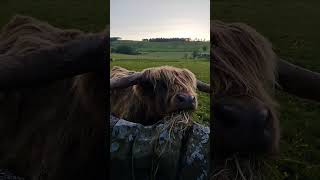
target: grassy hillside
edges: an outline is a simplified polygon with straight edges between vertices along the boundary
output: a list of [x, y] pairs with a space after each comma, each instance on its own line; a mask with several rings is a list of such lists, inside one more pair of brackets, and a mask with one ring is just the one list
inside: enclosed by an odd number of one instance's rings
[[[192, 56], [193, 51], [197, 50], [200, 53], [209, 53], [210, 46], [210, 42], [149, 42], [137, 41], [122, 40], [118, 41], [111, 42], [111, 49], [115, 49], [118, 47], [123, 45], [131, 47], [136, 50], [140, 54], [136, 55], [120, 54], [116, 53], [112, 53], [111, 56], [114, 60], [142, 60], [140, 59], [147, 60], [190, 60], [190, 59], [195, 60]], [[197, 58], [197, 60], [205, 60], [205, 58]], [[204, 52], [203, 47], [207, 47]]]
[[[320, 13], [319, 9], [320, 5], [320, 1], [310, 0], [306, 1], [290, 0], [279, 1], [275, 0], [264, 1], [248, 0], [231, 0], [227, 1], [221, 0], [215, 0], [211, 3], [212, 7], [212, 18], [229, 22], [244, 22], [255, 28], [272, 42], [276, 51], [279, 56], [296, 64], [312, 70], [320, 72], [320, 33], [320, 22], [318, 19]], [[296, 97], [283, 92], [277, 92], [277, 99], [279, 102], [280, 117], [282, 133], [281, 148], [280, 157], [274, 161], [270, 161], [268, 167], [270, 179], [320, 179], [320, 103], [313, 102]]]
[[[115, 41], [111, 43], [111, 48], [116, 47], [120, 45], [126, 45], [131, 46], [142, 52], [192, 52], [193, 50], [200, 49], [200, 51], [203, 46], [205, 46], [209, 47], [209, 42], [151, 42], [137, 41], [122, 40], [118, 41]], [[210, 52], [208, 47], [206, 52]]]

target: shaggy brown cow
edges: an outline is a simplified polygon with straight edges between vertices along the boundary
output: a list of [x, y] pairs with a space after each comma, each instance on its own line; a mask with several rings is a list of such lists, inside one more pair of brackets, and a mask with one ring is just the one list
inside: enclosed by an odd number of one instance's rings
[[86, 35], [82, 32], [73, 30], [61, 30], [50, 25], [28, 17], [16, 16], [2, 30], [0, 36], [0, 82], [1, 86], [0, 115], [0, 169], [8, 169], [16, 175], [29, 179], [106, 179], [106, 159], [105, 134], [106, 122], [105, 107], [106, 88], [102, 70], [107, 58], [107, 35]]
[[[320, 74], [301, 68], [279, 59], [273, 51], [272, 46], [266, 39], [252, 28], [242, 23], [226, 23], [219, 21], [213, 21], [211, 24], [211, 59], [212, 63], [211, 82], [213, 93], [212, 97], [214, 102], [212, 107], [213, 113], [213, 124], [214, 132], [213, 136], [214, 154], [214, 168], [219, 171], [218, 164], [224, 164], [225, 159], [232, 153], [239, 152], [247, 155], [252, 153], [265, 152], [273, 154], [278, 152], [280, 135], [278, 118], [276, 109], [277, 105], [273, 96], [275, 88], [280, 88], [296, 95], [314, 100], [320, 100], [319, 92], [320, 90]], [[219, 175], [212, 177], [220, 179], [222, 173], [218, 173]], [[236, 179], [233, 177], [222, 177], [223, 179]], [[247, 172], [252, 173], [251, 166]], [[257, 177], [251, 177], [247, 179], [257, 179]], [[241, 176], [237, 176], [243, 178], [243, 172], [241, 172]], [[237, 172], [235, 168], [230, 171]]]
[[169, 66], [162, 66], [153, 68], [146, 69], [141, 72], [133, 72], [120, 67], [114, 67], [111, 71], [111, 91], [110, 95], [111, 105], [111, 112], [115, 115], [133, 122], [138, 122], [147, 125], [153, 124], [169, 114], [180, 111], [187, 110], [195, 110], [197, 107], [197, 96], [196, 92], [197, 86], [200, 91], [209, 92], [209, 86], [204, 83], [197, 81], [193, 73], [186, 69], [182, 69]]
[[279, 124], [275, 109], [276, 104], [272, 96], [275, 83], [276, 57], [269, 42], [262, 36], [253, 29], [244, 24], [238, 23], [229, 24], [218, 21], [213, 21], [212, 25], [213, 29], [211, 36], [212, 42], [212, 63], [213, 68], [212, 77], [212, 85], [214, 92], [213, 96], [214, 100], [213, 108], [215, 120], [214, 123], [215, 133], [214, 142], [220, 152], [237, 152], [235, 151], [252, 152], [262, 151], [267, 152], [276, 152], [278, 148], [279, 136]]

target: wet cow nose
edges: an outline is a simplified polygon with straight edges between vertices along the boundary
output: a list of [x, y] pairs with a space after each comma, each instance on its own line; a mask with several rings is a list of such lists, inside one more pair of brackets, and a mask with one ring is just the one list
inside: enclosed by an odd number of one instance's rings
[[230, 127], [242, 126], [244, 126], [258, 128], [264, 128], [267, 122], [267, 120], [269, 116], [269, 111], [265, 108], [249, 109], [240, 105], [228, 104], [220, 104], [215, 107], [215, 115], [220, 117], [219, 118], [219, 119], [223, 119], [222, 124], [223, 122], [225, 126]]
[[213, 106], [214, 122], [215, 120], [214, 127], [216, 131], [215, 135], [217, 140], [216, 145], [222, 151], [231, 153], [236, 152], [264, 152], [268, 151], [271, 145], [272, 141], [272, 129], [270, 129], [270, 113], [268, 109], [258, 102], [254, 102], [246, 103], [235, 101], [230, 101], [228, 102], [215, 102]]
[[183, 104], [193, 104], [195, 101], [195, 97], [190, 95], [184, 94], [178, 94], [176, 97], [176, 98], [178, 102], [178, 103]]
[[191, 103], [195, 102], [195, 96], [184, 94], [178, 94], [177, 97], [178, 101], [182, 103]]

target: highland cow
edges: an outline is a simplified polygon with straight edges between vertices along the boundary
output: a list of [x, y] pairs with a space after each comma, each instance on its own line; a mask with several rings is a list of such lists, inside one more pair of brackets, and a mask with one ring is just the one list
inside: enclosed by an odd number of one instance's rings
[[246, 152], [253, 151], [276, 152], [278, 148], [279, 136], [279, 125], [276, 110], [275, 111], [276, 104], [272, 95], [275, 84], [276, 58], [271, 45], [267, 40], [253, 29], [244, 24], [238, 23], [229, 24], [218, 21], [213, 21], [212, 25], [213, 29], [211, 36], [212, 44], [212, 66], [213, 70], [211, 80], [214, 93], [213, 95], [214, 101], [213, 105], [215, 134], [215, 144], [220, 151], [225, 152], [230, 152], [241, 151]]
[[137, 122], [146, 125], [152, 124], [160, 120], [166, 116], [173, 113], [182, 111], [195, 110], [197, 107], [197, 99], [196, 88], [201, 91], [210, 92], [210, 86], [196, 79], [195, 75], [190, 71], [186, 69], [182, 69], [169, 66], [164, 66], [145, 69], [141, 72], [135, 72], [116, 66], [111, 71], [111, 91], [110, 95], [111, 105], [111, 113], [118, 117], [126, 119], [133, 122]]
[[103, 72], [107, 54], [107, 34], [89, 35], [77, 30], [64, 30], [56, 28], [48, 24], [29, 17], [15, 16], [2, 30], [0, 36], [0, 82], [1, 86], [0, 135], [0, 169], [7, 169], [19, 176], [29, 179], [106, 179], [106, 163], [105, 130], [107, 125], [105, 113], [106, 81]]
[[[276, 88], [283, 90], [296, 95], [314, 100], [320, 100], [319, 92], [320, 88], [320, 74], [299, 67], [282, 60], [276, 56], [269, 41], [251, 27], [242, 23], [226, 23], [219, 21], [212, 21], [211, 26], [211, 61], [212, 65], [211, 80], [213, 104], [211, 109], [213, 112], [213, 124], [214, 132], [213, 137], [214, 167], [216, 172], [220, 172], [219, 165], [227, 164], [225, 160], [230, 157], [233, 153], [238, 153], [246, 155], [261, 153], [267, 153], [273, 155], [279, 151], [279, 144], [280, 132], [276, 101], [274, 97], [274, 92]], [[242, 178], [247, 171], [250, 175], [249, 179], [260, 179], [261, 177], [252, 176], [252, 166], [245, 172], [241, 172]], [[235, 177], [221, 177], [221, 173], [217, 173], [212, 179], [235, 179]], [[232, 173], [237, 174], [239, 167], [239, 161], [235, 168], [231, 169]]]

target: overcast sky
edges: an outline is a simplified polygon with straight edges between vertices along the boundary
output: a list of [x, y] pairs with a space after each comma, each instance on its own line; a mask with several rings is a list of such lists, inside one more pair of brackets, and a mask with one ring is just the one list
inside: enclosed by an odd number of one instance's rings
[[112, 37], [121, 37], [122, 39], [139, 40], [146, 38], [151, 38], [164, 37], [168, 38], [172, 37], [189, 38], [193, 39], [198, 38], [209, 40], [210, 34], [210, 0], [111, 0], [111, 23], [110, 28]]

